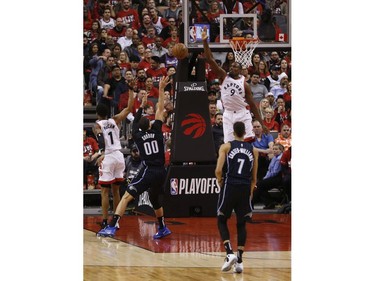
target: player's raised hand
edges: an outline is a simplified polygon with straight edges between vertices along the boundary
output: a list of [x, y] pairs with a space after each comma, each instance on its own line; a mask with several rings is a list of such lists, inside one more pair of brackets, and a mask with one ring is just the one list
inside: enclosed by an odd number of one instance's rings
[[207, 26], [204, 26], [202, 32], [201, 31], [201, 36], [202, 40], [207, 40], [208, 36], [207, 35]]
[[159, 84], [159, 89], [164, 89], [170, 82], [169, 76], [164, 76], [160, 79]]

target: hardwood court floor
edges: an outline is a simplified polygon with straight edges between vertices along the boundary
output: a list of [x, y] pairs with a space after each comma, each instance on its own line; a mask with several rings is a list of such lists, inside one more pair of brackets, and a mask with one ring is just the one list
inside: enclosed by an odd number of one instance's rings
[[[117, 232], [115, 238], [102, 238], [96, 237], [96, 232], [100, 229], [97, 223], [101, 221], [101, 216], [84, 216], [84, 280], [90, 281], [97, 280], [111, 281], [116, 280], [177, 280], [181, 281], [186, 280], [208, 281], [213, 280], [245, 280], [260, 281], [291, 280], [291, 214], [253, 214], [253, 223], [247, 225], [247, 240], [244, 255], [244, 271], [241, 275], [230, 272], [221, 272], [221, 267], [224, 261], [225, 253], [217, 228], [216, 218], [214, 217], [167, 218], [166, 222], [172, 234], [160, 240], [153, 240], [152, 235], [156, 232], [155, 218], [146, 215], [130, 216], [124, 216], [120, 222], [120, 228]], [[235, 215], [228, 221], [233, 249], [236, 250], [236, 232]]]

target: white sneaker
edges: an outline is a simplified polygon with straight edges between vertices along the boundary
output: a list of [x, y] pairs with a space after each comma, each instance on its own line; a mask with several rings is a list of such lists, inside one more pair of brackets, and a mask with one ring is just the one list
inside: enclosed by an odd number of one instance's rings
[[225, 259], [225, 261], [221, 269], [223, 271], [229, 271], [233, 265], [233, 264], [237, 262], [237, 256], [233, 254], [228, 254]]
[[237, 261], [234, 265], [233, 270], [234, 273], [242, 273], [243, 271], [243, 263], [237, 263]]

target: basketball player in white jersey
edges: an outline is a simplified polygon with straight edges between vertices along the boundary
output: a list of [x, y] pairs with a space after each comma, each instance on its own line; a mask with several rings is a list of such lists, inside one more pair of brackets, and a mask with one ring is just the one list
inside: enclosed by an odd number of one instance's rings
[[111, 118], [108, 118], [109, 113], [109, 109], [107, 105], [100, 103], [96, 106], [96, 111], [98, 118], [94, 126], [94, 131], [98, 140], [99, 148], [105, 152], [98, 160], [99, 170], [99, 180], [98, 182], [101, 186], [101, 203], [103, 220], [100, 227], [104, 228], [107, 224], [109, 203], [109, 192], [112, 188], [113, 202], [113, 210], [115, 210], [120, 200], [120, 184], [124, 179], [125, 162], [123, 153], [120, 151], [121, 147], [120, 138], [120, 131], [121, 121], [125, 119], [132, 110], [134, 102], [134, 93], [132, 87], [137, 84], [135, 80], [129, 84], [129, 93], [128, 106], [119, 113]]
[[240, 74], [241, 70], [241, 64], [238, 62], [233, 62], [230, 67], [229, 73], [228, 73], [216, 63], [208, 44], [207, 39], [207, 29], [205, 26], [201, 34], [203, 42], [205, 58], [210, 65], [212, 70], [217, 76], [221, 83], [221, 98], [224, 110], [223, 117], [224, 143], [234, 140], [233, 129], [233, 124], [238, 121], [244, 122], [246, 130], [246, 134], [243, 141], [250, 142], [254, 141], [255, 137], [253, 130], [251, 113], [253, 114], [255, 119], [259, 121], [266, 133], [268, 129], [264, 125], [255, 102], [254, 102], [249, 84], [245, 82], [245, 77]]

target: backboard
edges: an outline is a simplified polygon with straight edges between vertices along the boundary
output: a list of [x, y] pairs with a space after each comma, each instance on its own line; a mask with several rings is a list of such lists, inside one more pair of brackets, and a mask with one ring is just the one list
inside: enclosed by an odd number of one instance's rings
[[244, 2], [243, 13], [224, 13], [216, 14], [215, 17], [209, 16], [207, 12], [210, 7], [212, 0], [189, 0], [183, 2], [184, 36], [184, 40], [190, 51], [201, 50], [203, 46], [200, 35], [203, 26], [207, 26], [209, 34], [210, 48], [214, 51], [225, 51], [230, 50], [229, 39], [233, 37], [257, 37], [261, 40], [257, 48], [264, 49], [291, 49], [291, 0], [261, 0], [239, 1], [228, 0], [219, 2], [221, 10], [226, 11], [234, 11], [233, 4], [236, 2]]

